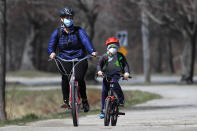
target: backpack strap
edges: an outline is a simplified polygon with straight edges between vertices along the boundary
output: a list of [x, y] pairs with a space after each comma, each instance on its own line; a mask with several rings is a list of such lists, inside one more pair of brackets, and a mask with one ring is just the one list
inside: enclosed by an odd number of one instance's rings
[[80, 37], [79, 36], [79, 31], [80, 27], [78, 26], [74, 26], [74, 32], [77, 36], [78, 40], [81, 41]]
[[[78, 41], [82, 42], [80, 37], [79, 34], [79, 29], [80, 29], [82, 28], [78, 26], [74, 26], [74, 33], [76, 34]], [[86, 49], [85, 46], [84, 47], [81, 43], [81, 48], [84, 50], [82, 51], [86, 53], [84, 54], [88, 54]]]
[[62, 35], [61, 28], [59, 27], [57, 28], [58, 32], [58, 41], [61, 35]]
[[109, 53], [107, 52], [104, 57], [104, 60], [107, 61], [109, 57]]
[[[118, 61], [120, 62], [120, 65], [124, 65], [122, 64], [123, 58], [123, 57], [121, 53], [117, 52]], [[107, 61], [109, 56], [109, 54], [107, 52], [104, 57], [104, 60]]]
[[104, 71], [108, 65], [108, 55], [109, 57], [108, 53], [105, 53], [103, 56], [103, 64], [102, 71]]
[[122, 54], [118, 52], [117, 53], [118, 61], [122, 72], [124, 72], [124, 66], [123, 63], [124, 65], [123, 60], [124, 60]]

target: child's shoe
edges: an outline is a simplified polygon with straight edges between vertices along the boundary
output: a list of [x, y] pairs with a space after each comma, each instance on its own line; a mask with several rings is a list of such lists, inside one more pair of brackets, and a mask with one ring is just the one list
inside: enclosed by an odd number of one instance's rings
[[104, 118], [104, 113], [102, 111], [99, 116], [101, 120], [102, 119]]

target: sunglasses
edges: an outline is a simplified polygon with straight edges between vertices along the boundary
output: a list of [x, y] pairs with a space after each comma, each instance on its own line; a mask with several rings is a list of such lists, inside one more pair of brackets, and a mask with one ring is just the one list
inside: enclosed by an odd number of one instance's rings
[[117, 46], [115, 45], [109, 45], [108, 48], [117, 48]]
[[69, 15], [62, 17], [64, 19], [73, 19], [73, 16]]

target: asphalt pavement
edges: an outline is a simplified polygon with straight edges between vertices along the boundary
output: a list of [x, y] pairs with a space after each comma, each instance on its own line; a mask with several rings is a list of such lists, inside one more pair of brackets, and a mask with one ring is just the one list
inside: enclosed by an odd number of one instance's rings
[[[60, 131], [79, 131], [77, 130], [84, 131], [102, 131], [107, 130], [120, 131], [197, 131], [197, 89], [196, 85], [150, 85], [138, 86], [122, 86], [123, 90], [137, 90], [146, 91], [159, 94], [164, 98], [153, 100], [143, 104], [140, 104], [125, 111], [126, 115], [118, 117], [118, 122], [116, 127], [104, 127], [103, 120], [98, 118], [98, 114], [94, 115], [89, 115], [85, 117], [80, 117], [79, 121], [80, 125], [79, 127], [73, 127], [72, 123], [72, 119], [56, 119], [40, 121], [29, 123], [24, 126], [14, 126], [16, 125], [11, 126], [1, 127], [0, 131]], [[100, 88], [100, 86], [95, 86], [91, 85], [93, 86], [88, 86], [88, 88]]]

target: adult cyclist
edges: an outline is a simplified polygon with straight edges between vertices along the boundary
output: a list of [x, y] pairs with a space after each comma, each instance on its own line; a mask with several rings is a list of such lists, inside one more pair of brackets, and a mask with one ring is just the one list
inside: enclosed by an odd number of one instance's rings
[[[48, 45], [48, 54], [51, 59], [53, 59], [56, 55], [56, 50], [58, 47], [58, 52], [60, 57], [64, 59], [69, 60], [77, 58], [82, 58], [89, 54], [96, 56], [96, 51], [91, 43], [87, 34], [84, 29], [80, 28], [82, 27], [75, 26], [73, 21], [74, 13], [72, 8], [63, 8], [59, 13], [61, 25], [53, 32], [50, 38]], [[84, 113], [89, 111], [89, 106], [86, 93], [86, 84], [84, 78], [85, 75], [88, 67], [88, 61], [84, 60], [77, 65], [75, 69], [76, 71], [76, 79], [78, 82], [80, 89], [80, 93], [82, 100], [82, 104], [84, 109]], [[64, 103], [60, 107], [65, 108], [69, 106], [69, 79], [67, 75], [62, 75], [62, 89], [63, 99]], [[67, 73], [70, 73], [72, 69], [72, 63], [68, 62], [64, 62], [64, 67]]]

